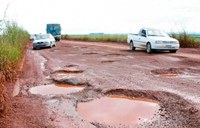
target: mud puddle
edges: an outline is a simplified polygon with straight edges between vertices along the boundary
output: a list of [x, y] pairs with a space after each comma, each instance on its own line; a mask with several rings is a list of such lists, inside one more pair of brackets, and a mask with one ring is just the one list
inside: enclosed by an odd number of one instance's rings
[[108, 96], [110, 97], [105, 97], [95, 100], [89, 102], [79, 103], [78, 102], [77, 109], [78, 113], [84, 118], [89, 121], [92, 122], [104, 124], [114, 126], [124, 125], [125, 126], [134, 126], [147, 121], [151, 120], [156, 112], [160, 109], [159, 105], [151, 100], [147, 99], [137, 99], [124, 96]]
[[32, 88], [31, 87], [29, 91], [31, 92], [29, 93], [42, 95], [59, 94], [68, 94], [78, 92], [83, 90], [86, 86], [87, 85], [81, 85], [77, 86], [68, 84], [51, 84], [49, 85], [45, 85], [37, 86]]
[[153, 70], [150, 72], [159, 77], [166, 78], [181, 77], [196, 77], [200, 76], [198, 75], [200, 72], [200, 70], [196, 69], [184, 68], [171, 68], [167, 69], [159, 69]]

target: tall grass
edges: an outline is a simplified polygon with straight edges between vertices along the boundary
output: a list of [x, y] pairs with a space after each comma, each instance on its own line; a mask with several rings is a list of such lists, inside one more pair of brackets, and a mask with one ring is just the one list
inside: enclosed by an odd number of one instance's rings
[[14, 22], [10, 23], [4, 23], [4, 24], [0, 29], [2, 34], [0, 36], [0, 112], [4, 110], [5, 108], [5, 100], [3, 83], [14, 80], [16, 77], [16, 70], [19, 65], [20, 60], [22, 57], [25, 50], [26, 43], [27, 43], [29, 39], [29, 35], [27, 31], [20, 27]]
[[16, 69], [18, 65], [18, 63], [24, 52], [24, 49], [27, 42], [28, 42], [29, 36], [28, 32], [27, 32], [21, 28], [15, 23], [14, 22], [12, 23], [7, 23], [2, 35], [0, 39], [0, 72], [3, 74], [4, 78], [3, 80], [5, 81], [12, 80], [13, 75], [12, 74], [14, 73], [14, 69]]
[[177, 38], [175, 39], [179, 40], [180, 43], [180, 47], [185, 48], [200, 48], [200, 38], [196, 37], [193, 37], [190, 35], [185, 31], [182, 32], [177, 34], [175, 33], [173, 33], [171, 34], [173, 38]]
[[73, 40], [87, 41], [102, 42], [116, 42], [125, 43], [127, 40], [127, 35], [125, 34], [96, 34], [92, 35], [94, 34], [90, 34], [88, 35], [64, 35], [63, 34], [62, 39]]

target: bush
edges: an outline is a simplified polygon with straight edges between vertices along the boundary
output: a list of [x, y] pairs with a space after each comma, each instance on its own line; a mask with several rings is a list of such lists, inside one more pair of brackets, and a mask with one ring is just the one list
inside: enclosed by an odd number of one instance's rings
[[191, 36], [185, 31], [182, 32], [178, 34], [172, 33], [172, 37], [177, 39], [177, 41], [178, 39], [180, 43], [180, 47], [187, 48], [199, 48], [200, 47], [200, 43], [195, 39], [196, 38]]

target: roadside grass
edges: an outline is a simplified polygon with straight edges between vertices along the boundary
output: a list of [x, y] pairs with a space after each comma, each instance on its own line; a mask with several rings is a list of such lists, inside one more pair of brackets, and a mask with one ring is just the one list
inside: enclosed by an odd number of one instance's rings
[[6, 81], [13, 80], [13, 75], [15, 71], [14, 71], [17, 67], [20, 59], [22, 58], [25, 48], [27, 41], [28, 43], [29, 36], [28, 32], [27, 32], [21, 28], [15, 23], [8, 23], [10, 24], [6, 24], [6, 27], [3, 32], [3, 35], [1, 35], [0, 42], [0, 71], [3, 75], [4, 77], [3, 81]]
[[[86, 35], [62, 35], [62, 39], [69, 40], [76, 40], [83, 41], [100, 42], [114, 42], [123, 43], [127, 43], [127, 34], [93, 34], [90, 34]], [[191, 35], [190, 35], [185, 31], [184, 31], [180, 33], [172, 33], [170, 34], [172, 37], [178, 39], [180, 43], [180, 47], [185, 48], [200, 48], [200, 37], [194, 37]]]
[[177, 38], [175, 39], [179, 40], [180, 44], [180, 47], [185, 48], [200, 48], [200, 38], [198, 37], [194, 37], [191, 35], [190, 35], [185, 31], [182, 32], [177, 34], [173, 33], [171, 34], [173, 38]]
[[25, 47], [29, 39], [29, 35], [28, 32], [27, 32], [16, 24], [17, 23], [11, 22], [13, 23], [5, 23], [4, 27], [0, 28], [2, 34], [0, 36], [0, 116], [5, 109], [6, 104], [5, 100], [4, 85], [2, 85], [6, 82], [15, 80], [16, 76], [16, 69], [18, 68], [19, 64], [20, 61], [25, 51]]
[[71, 40], [77, 40], [84, 41], [99, 42], [113, 42], [126, 43], [127, 39], [127, 35], [125, 34], [89, 34], [87, 35], [64, 35], [63, 34], [62, 39]]
[[200, 37], [194, 37], [194, 40], [197, 44], [198, 42], [200, 46]]

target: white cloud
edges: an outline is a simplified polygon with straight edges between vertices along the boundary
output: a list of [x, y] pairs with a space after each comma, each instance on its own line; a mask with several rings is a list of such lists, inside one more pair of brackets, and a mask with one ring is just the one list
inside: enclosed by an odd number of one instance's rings
[[[136, 32], [139, 28], [144, 26], [149, 27], [154, 27], [162, 29], [166, 31], [179, 31], [180, 28], [185, 27], [187, 31], [196, 32], [200, 32], [200, 28], [198, 25], [200, 21], [199, 14], [200, 16], [200, 8], [197, 6], [200, 5], [200, 0], [134, 0], [55, 0], [10, 0], [10, 5], [7, 14], [7, 18], [15, 20], [31, 33], [36, 33], [45, 32], [45, 28], [47, 23], [56, 22], [61, 24], [64, 33], [87, 33], [94, 32], [117, 33], [123, 33]], [[1, 0], [0, 5], [0, 17], [1, 19], [4, 10], [9, 2], [8, 0]]]

